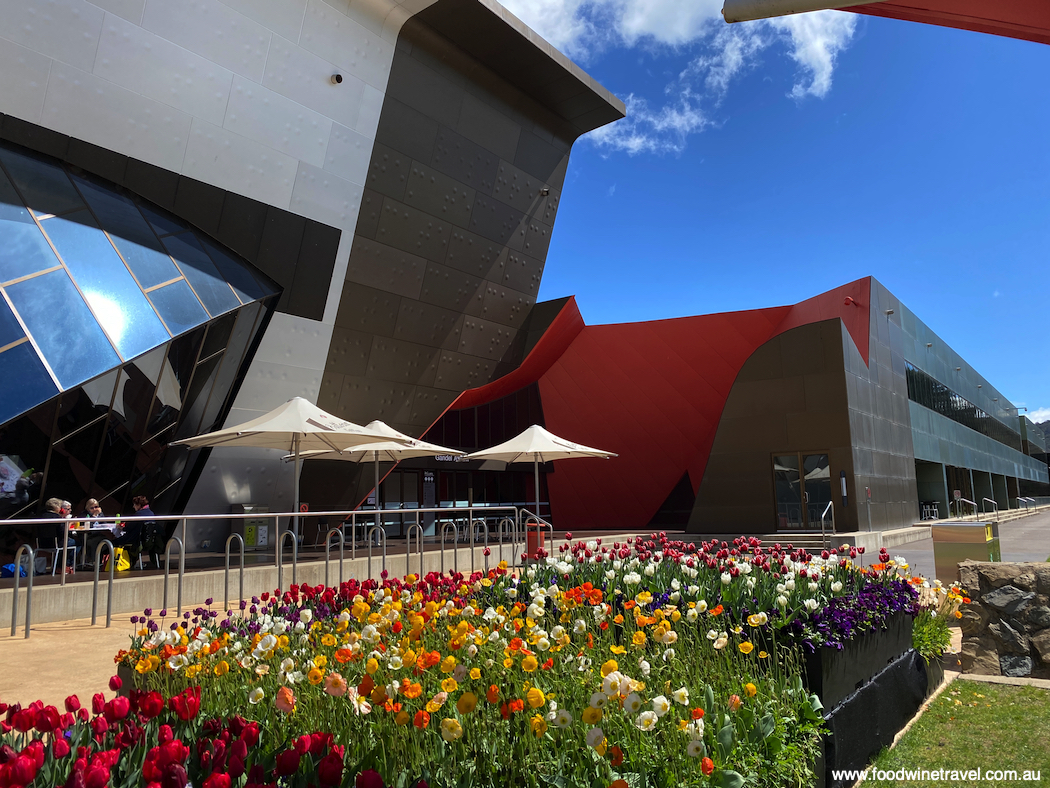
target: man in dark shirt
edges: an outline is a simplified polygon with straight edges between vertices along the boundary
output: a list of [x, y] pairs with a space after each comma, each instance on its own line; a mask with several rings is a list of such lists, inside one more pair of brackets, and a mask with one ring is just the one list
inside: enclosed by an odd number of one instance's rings
[[[133, 567], [140, 552], [146, 551], [150, 558], [153, 568], [158, 568], [160, 563], [159, 553], [163, 546], [163, 537], [160, 526], [153, 519], [144, 521], [140, 520], [130, 521], [125, 524], [123, 534], [116, 540], [115, 545], [126, 547], [131, 555], [131, 562]], [[136, 517], [155, 517], [154, 513], [150, 508], [149, 500], [144, 496], [140, 495], [134, 497], [132, 502]]]

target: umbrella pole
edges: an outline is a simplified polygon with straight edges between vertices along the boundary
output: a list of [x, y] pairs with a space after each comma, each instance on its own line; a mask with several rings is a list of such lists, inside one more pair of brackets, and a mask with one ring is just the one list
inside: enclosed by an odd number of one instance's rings
[[538, 457], [534, 457], [534, 479], [536, 503], [536, 509], [535, 514], [538, 520], [540, 518], [540, 496], [539, 475], [538, 468], [539, 462]]
[[381, 526], [380, 503], [380, 491], [379, 487], [380, 483], [380, 475], [378, 451], [374, 451], [374, 466], [375, 488], [375, 507], [376, 505], [375, 522], [376, 526]]
[[293, 526], [293, 536], [298, 543], [299, 531], [299, 500], [300, 490], [299, 483], [300, 461], [300, 436], [296, 435], [294, 442], [295, 450], [294, 483], [294, 503]]

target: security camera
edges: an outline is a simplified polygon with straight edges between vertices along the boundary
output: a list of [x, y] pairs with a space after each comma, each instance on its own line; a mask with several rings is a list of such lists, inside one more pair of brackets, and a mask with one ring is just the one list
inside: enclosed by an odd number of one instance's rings
[[549, 187], [542, 187], [538, 193], [542, 196], [547, 196], [551, 193]]
[[343, 78], [341, 74], [337, 73], [332, 75], [330, 79], [332, 83], [336, 85], [341, 84]]

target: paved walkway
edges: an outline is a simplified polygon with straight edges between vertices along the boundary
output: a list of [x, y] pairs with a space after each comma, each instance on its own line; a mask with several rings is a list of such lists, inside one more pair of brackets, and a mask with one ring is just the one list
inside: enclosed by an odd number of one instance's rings
[[[114, 617], [113, 626], [108, 629], [100, 625], [92, 627], [89, 620], [34, 625], [30, 639], [23, 638], [21, 626], [16, 637], [9, 637], [8, 621], [0, 634], [0, 701], [26, 703], [39, 699], [61, 707], [64, 697], [77, 693], [82, 701], [99, 691], [105, 691], [108, 697], [107, 681], [115, 672], [113, 656], [127, 645], [133, 629], [126, 616]], [[1050, 553], [1050, 511], [1005, 523], [1000, 528], [1003, 561], [1046, 561]], [[934, 576], [933, 539], [925, 539], [891, 550], [891, 554], [906, 557], [913, 573]], [[869, 563], [874, 557], [866, 554]]]

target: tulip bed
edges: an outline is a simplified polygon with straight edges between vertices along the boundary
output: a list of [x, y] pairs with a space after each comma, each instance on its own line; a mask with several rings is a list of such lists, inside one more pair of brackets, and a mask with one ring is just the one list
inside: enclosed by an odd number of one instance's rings
[[119, 697], [94, 696], [90, 712], [71, 697], [64, 713], [41, 704], [6, 708], [0, 763], [0, 786], [200, 786], [539, 786], [580, 787], [811, 785], [822, 728], [821, 705], [802, 680], [802, 653], [821, 647], [837, 648], [902, 612], [917, 613], [919, 582], [904, 580], [886, 553], [874, 567], [858, 567], [859, 552], [848, 547], [814, 556], [789, 546], [763, 549], [755, 539], [696, 545], [672, 541], [662, 534], [625, 543], [572, 542], [522, 570], [393, 578], [323, 587], [295, 586], [240, 603], [240, 609], [220, 612], [207, 605], [173, 619], [166, 610], [132, 617], [137, 633], [115, 660], [133, 679]]

